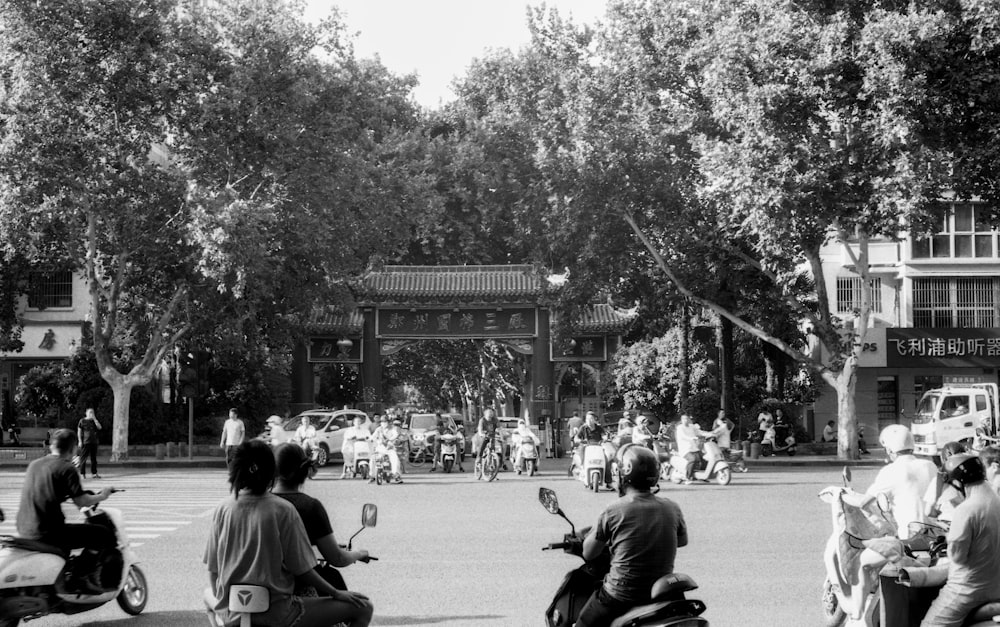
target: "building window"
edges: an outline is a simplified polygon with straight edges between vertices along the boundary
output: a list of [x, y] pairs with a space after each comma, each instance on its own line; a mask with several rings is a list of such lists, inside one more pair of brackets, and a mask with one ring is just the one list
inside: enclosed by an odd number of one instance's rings
[[968, 203], [954, 203], [943, 210], [940, 217], [940, 230], [935, 235], [912, 239], [911, 253], [913, 259], [946, 258], [997, 258], [995, 230], [991, 227], [985, 206]]
[[[862, 280], [860, 276], [842, 276], [837, 278], [836, 291], [836, 301], [837, 313], [852, 313], [857, 311], [861, 308]], [[870, 283], [870, 296], [872, 312], [877, 313], [882, 313], [881, 290], [881, 278], [871, 278]]]
[[994, 279], [989, 277], [975, 277], [971, 278], [930, 278], [913, 280], [913, 312], [915, 328], [976, 328], [997, 326], [998, 319], [995, 303], [996, 284]]
[[73, 275], [72, 271], [57, 271], [55, 272], [36, 272], [32, 273], [30, 290], [28, 296], [28, 306], [35, 309], [58, 308], [72, 308]]

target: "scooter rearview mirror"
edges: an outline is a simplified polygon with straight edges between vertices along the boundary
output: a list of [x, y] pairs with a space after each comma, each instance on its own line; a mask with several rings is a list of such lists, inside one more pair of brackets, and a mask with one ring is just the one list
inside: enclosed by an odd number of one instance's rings
[[851, 481], [852, 477], [851, 471], [849, 467], [845, 465], [843, 468], [842, 474], [843, 478], [844, 486], [847, 487]]
[[377, 522], [377, 505], [370, 503], [368, 503], [363, 505], [362, 518], [362, 523], [363, 527], [375, 527]]
[[554, 491], [544, 487], [539, 487], [539, 501], [545, 508], [548, 511], [552, 514], [559, 514], [560, 510], [557, 497]]

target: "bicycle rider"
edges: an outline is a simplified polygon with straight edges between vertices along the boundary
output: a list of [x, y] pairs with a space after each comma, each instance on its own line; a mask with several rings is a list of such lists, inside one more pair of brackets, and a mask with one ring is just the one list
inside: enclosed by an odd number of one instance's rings
[[477, 464], [481, 462], [484, 452], [496, 435], [499, 428], [499, 421], [496, 417], [493, 409], [489, 408], [484, 410], [483, 415], [478, 424], [477, 431], [477, 436], [482, 438], [477, 455], [476, 460]]

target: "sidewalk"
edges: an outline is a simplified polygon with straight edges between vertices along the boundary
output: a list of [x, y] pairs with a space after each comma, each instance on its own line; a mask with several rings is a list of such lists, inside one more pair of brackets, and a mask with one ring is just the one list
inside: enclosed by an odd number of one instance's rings
[[[879, 467], [885, 464], [885, 456], [881, 448], [871, 448], [871, 454], [863, 455], [861, 460], [847, 461], [838, 459], [835, 455], [819, 455], [801, 452], [791, 457], [785, 455], [745, 460], [749, 469], [774, 470], [789, 467], [839, 467], [847, 465], [853, 467]], [[192, 457], [166, 457], [160, 460], [152, 456], [132, 456], [128, 461], [111, 463], [108, 453], [98, 456], [98, 470], [129, 469], [226, 468], [225, 458], [221, 456], [196, 455]], [[0, 469], [8, 470], [24, 469], [33, 460], [45, 454], [45, 450], [40, 447], [23, 447], [19, 448], [4, 447], [0, 449]], [[559, 459], [545, 458], [541, 460], [543, 467], [551, 467], [560, 463], [569, 464], [569, 457]]]

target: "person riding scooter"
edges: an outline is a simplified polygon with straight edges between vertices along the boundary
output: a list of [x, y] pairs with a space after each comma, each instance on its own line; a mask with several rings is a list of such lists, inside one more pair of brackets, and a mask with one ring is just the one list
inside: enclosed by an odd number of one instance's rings
[[685, 484], [689, 484], [693, 481], [695, 471], [701, 468], [703, 461], [700, 439], [708, 435], [692, 420], [691, 416], [685, 413], [680, 416], [680, 422], [675, 429], [675, 437], [677, 445], [678, 454], [685, 458], [688, 462], [685, 475]]
[[631, 420], [627, 416], [624, 416], [619, 420], [617, 432], [613, 439], [614, 444], [619, 447], [624, 445], [633, 441], [633, 435], [634, 429]]
[[660, 471], [659, 461], [652, 451], [638, 445], [626, 445], [618, 453], [621, 478], [619, 485], [619, 498], [601, 513], [595, 525], [583, 541], [583, 558], [588, 561], [596, 559], [607, 546], [611, 552], [611, 567], [601, 587], [597, 589], [583, 607], [576, 622], [576, 627], [603, 627], [636, 606], [650, 601], [650, 583], [662, 576], [672, 573], [677, 549], [688, 544], [687, 528], [679, 506], [668, 499], [658, 497], [650, 491], [657, 483]]
[[107, 499], [115, 488], [107, 487], [96, 495], [85, 492], [81, 486], [79, 472], [72, 462], [77, 446], [77, 433], [68, 429], [58, 429], [52, 435], [50, 441], [50, 454], [31, 462], [26, 470], [16, 522], [19, 537], [58, 547], [67, 553], [76, 548], [84, 548], [83, 552], [74, 562], [71, 580], [75, 580], [87, 591], [95, 594], [105, 591], [100, 575], [101, 556], [116, 545], [115, 533], [103, 526], [89, 523], [67, 524], [60, 504], [69, 498], [80, 508], [92, 506]]
[[[588, 411], [585, 416], [585, 421], [576, 434], [575, 441], [578, 445], [577, 454], [577, 458], [582, 465], [585, 456], [585, 450], [587, 445], [591, 444], [599, 446], [603, 444], [606, 434], [604, 428], [598, 424], [596, 416], [593, 412]], [[604, 475], [606, 487], [610, 488], [611, 468], [612, 456], [606, 455]]]
[[921, 623], [921, 627], [957, 627], [963, 624], [967, 616], [974, 608], [991, 601], [1000, 600], [1000, 498], [986, 481], [986, 470], [978, 457], [970, 454], [957, 454], [948, 459], [943, 466], [950, 484], [963, 493], [965, 500], [955, 508], [953, 520], [947, 535], [947, 554], [949, 561], [947, 581], [930, 607]]
[[[400, 469], [401, 465], [400, 459], [397, 453], [395, 443], [400, 436], [399, 431], [390, 425], [389, 419], [388, 415], [382, 415], [378, 426], [372, 435], [372, 439], [375, 444], [376, 454], [388, 456], [390, 467], [390, 471], [393, 477], [392, 481], [397, 484], [402, 482]], [[374, 476], [370, 480], [371, 483], [376, 480]]]
[[927, 521], [928, 503], [924, 500], [929, 488], [934, 485], [937, 475], [937, 468], [933, 462], [915, 457], [913, 453], [914, 445], [913, 437], [909, 429], [903, 425], [893, 424], [882, 429], [879, 439], [891, 462], [880, 470], [875, 480], [865, 493], [871, 496], [882, 494], [888, 495], [893, 517], [896, 523], [900, 539], [907, 540], [913, 532], [910, 528], [911, 523], [923, 523]]
[[517, 474], [521, 474], [524, 460], [524, 455], [521, 445], [526, 441], [534, 442], [536, 447], [540, 445], [540, 440], [534, 433], [523, 418], [519, 418], [516, 428], [512, 434], [511, 439], [511, 446], [513, 453], [513, 463]]

